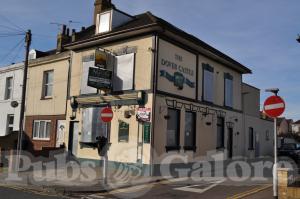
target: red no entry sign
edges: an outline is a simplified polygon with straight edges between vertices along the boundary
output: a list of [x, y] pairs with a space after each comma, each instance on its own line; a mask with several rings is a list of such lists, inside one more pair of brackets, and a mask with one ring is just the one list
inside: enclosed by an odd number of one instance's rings
[[109, 121], [110, 123], [113, 117], [113, 112], [111, 108], [104, 108], [101, 112], [100, 116], [102, 121], [108, 123]]
[[272, 96], [267, 99], [266, 100], [264, 104], [264, 112], [270, 117], [274, 118], [278, 117], [283, 114], [283, 113], [285, 109], [285, 103], [283, 99], [281, 97], [277, 96]]

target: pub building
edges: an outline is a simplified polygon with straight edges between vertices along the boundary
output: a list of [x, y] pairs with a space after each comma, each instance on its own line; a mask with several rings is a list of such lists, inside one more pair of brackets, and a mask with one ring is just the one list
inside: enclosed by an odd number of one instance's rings
[[[272, 132], [273, 123], [262, 118], [259, 109], [259, 98], [260, 92], [257, 88], [243, 83], [242, 76], [251, 73], [250, 69], [197, 38], [181, 30], [164, 20], [148, 12], [133, 16], [119, 10], [108, 0], [95, 0], [94, 25], [73, 33], [70, 41], [63, 46], [64, 50], [71, 53], [68, 83], [68, 91], [65, 123], [64, 144], [67, 151], [79, 160], [100, 160], [97, 148], [98, 137], [106, 136], [109, 142], [108, 159], [111, 167], [116, 163], [121, 163], [142, 165], [146, 174], [154, 173], [153, 168], [161, 164], [162, 160], [169, 155], [178, 154], [187, 155], [189, 163], [193, 163], [210, 153], [223, 153], [225, 159], [241, 156], [252, 158], [254, 157], [272, 155], [272, 138], [266, 139], [266, 132]], [[113, 111], [113, 119], [107, 126], [100, 118], [101, 109], [111, 107]], [[176, 161], [172, 163], [182, 163], [181, 159]]]

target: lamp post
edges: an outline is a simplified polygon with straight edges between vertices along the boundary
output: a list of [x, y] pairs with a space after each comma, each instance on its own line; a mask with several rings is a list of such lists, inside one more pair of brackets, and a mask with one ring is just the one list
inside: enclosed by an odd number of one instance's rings
[[[277, 119], [278, 118], [274, 117], [274, 157], [273, 174], [273, 194], [274, 198], [278, 198], [278, 191], [277, 186], [278, 182], [277, 169]], [[276, 96], [278, 96], [279, 89], [277, 88], [272, 88], [270, 89], [266, 89], [266, 92], [270, 92], [274, 94]]]
[[297, 39], [296, 39], [299, 44], [300, 42], [300, 36], [299, 34]]

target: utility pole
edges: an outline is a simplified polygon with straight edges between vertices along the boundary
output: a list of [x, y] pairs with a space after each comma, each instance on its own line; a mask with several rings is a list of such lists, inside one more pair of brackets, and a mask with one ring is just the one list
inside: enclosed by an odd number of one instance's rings
[[26, 47], [25, 57], [24, 68], [23, 80], [22, 91], [22, 95], [20, 111], [19, 131], [18, 137], [17, 154], [17, 159], [16, 166], [19, 171], [20, 163], [20, 159], [22, 148], [24, 125], [25, 106], [26, 97], [27, 83], [28, 66], [29, 58], [29, 52], [32, 39], [32, 35], [31, 30], [28, 30], [26, 33], [25, 39]]

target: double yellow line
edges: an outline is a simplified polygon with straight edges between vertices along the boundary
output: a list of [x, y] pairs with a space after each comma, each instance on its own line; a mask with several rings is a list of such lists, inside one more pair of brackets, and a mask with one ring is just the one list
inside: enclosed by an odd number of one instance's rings
[[29, 193], [42, 196], [54, 197], [69, 198], [69, 197], [59, 195], [51, 194], [49, 193], [36, 190], [28, 189], [24, 188], [24, 187], [12, 185], [0, 184], [0, 187], [4, 188], [11, 189], [24, 192], [27, 193]]
[[262, 186], [249, 190], [235, 195], [227, 198], [228, 199], [241, 199], [243, 198], [254, 194], [267, 189], [273, 186], [271, 185], [264, 185], [266, 186]]

